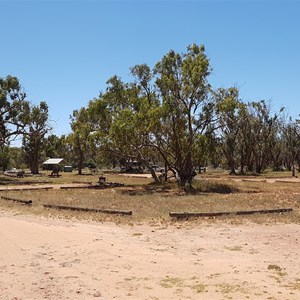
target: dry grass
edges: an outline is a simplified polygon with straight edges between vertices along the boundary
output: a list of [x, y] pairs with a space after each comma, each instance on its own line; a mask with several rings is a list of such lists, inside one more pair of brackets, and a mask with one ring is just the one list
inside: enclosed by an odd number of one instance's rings
[[84, 172], [83, 175], [79, 175], [75, 172], [71, 173], [66, 173], [62, 172], [58, 178], [50, 176], [51, 172], [49, 171], [43, 171], [38, 175], [28, 175], [23, 178], [9, 177], [0, 174], [0, 186], [7, 185], [13, 185], [46, 184], [63, 184], [76, 182], [80, 182], [84, 183], [91, 182], [95, 185], [98, 181], [100, 176], [104, 175], [109, 182], [118, 182], [123, 183], [127, 185], [133, 185], [147, 184], [153, 181], [151, 178], [146, 178], [142, 177], [136, 178], [134, 175], [132, 176], [124, 174], [107, 173], [101, 172], [95, 174]]
[[[126, 176], [115, 174], [105, 174], [108, 182], [117, 182], [126, 184], [123, 188], [103, 189], [90, 189], [34, 191], [1, 191], [0, 195], [19, 199], [32, 200], [33, 204], [29, 206], [10, 201], [0, 200], [0, 209], [23, 214], [32, 214], [47, 217], [101, 221], [111, 221], [124, 223], [151, 222], [168, 224], [172, 221], [168, 215], [170, 211], [211, 212], [266, 209], [285, 208], [293, 208], [295, 212], [282, 214], [243, 216], [228, 216], [224, 217], [199, 219], [193, 222], [227, 222], [242, 222], [249, 221], [263, 223], [283, 222], [294, 223], [300, 223], [300, 183], [273, 183], [244, 181], [236, 182], [225, 176], [218, 177], [206, 176], [206, 180], [202, 179], [195, 181], [195, 194], [186, 194], [180, 191], [174, 182], [166, 185], [154, 185], [151, 179]], [[77, 182], [91, 182], [96, 184], [100, 175], [91, 175], [79, 176], [73, 173], [69, 174], [64, 173], [60, 178], [48, 178], [47, 173], [40, 177], [31, 177], [19, 179], [13, 178], [6, 179], [6, 184], [20, 182], [29, 182], [33, 184], [40, 182], [64, 183]], [[44, 208], [42, 204], [66, 205], [93, 208], [132, 210], [133, 216], [114, 216], [97, 213], [93, 213], [53, 210]]]

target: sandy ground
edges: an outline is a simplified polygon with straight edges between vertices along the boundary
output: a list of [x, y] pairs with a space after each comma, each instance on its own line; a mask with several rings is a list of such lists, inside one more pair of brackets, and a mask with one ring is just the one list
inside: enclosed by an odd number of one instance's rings
[[255, 224], [235, 225], [223, 223], [212, 225], [199, 225], [195, 228], [188, 227], [185, 223], [164, 227], [157, 225], [141, 225], [127, 226], [108, 223], [94, 223], [74, 221], [46, 219], [8, 214], [0, 210], [0, 299], [138, 299], [290, 299], [300, 299], [300, 225], [290, 224], [260, 225]]
[[0, 191], [8, 191], [25, 190], [29, 190], [48, 189], [52, 189], [71, 188], [83, 188], [88, 187], [91, 185], [88, 183], [71, 183], [67, 184], [41, 184], [21, 185], [8, 185], [0, 186]]

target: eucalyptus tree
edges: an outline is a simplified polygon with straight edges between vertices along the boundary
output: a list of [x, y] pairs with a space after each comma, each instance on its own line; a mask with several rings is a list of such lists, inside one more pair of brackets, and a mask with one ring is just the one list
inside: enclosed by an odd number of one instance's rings
[[253, 149], [255, 141], [253, 140], [252, 129], [252, 125], [251, 121], [252, 117], [249, 108], [249, 104], [242, 103], [242, 104], [239, 108], [239, 132], [237, 138], [238, 145], [237, 146], [238, 152], [237, 154], [239, 161], [240, 174], [243, 175], [248, 171], [253, 172], [254, 165], [253, 160]]
[[23, 156], [22, 149], [18, 147], [13, 147], [5, 145], [0, 145], [0, 165], [3, 171], [5, 171], [11, 168], [24, 168], [24, 161]]
[[197, 141], [200, 135], [204, 134], [214, 120], [214, 100], [211, 96], [210, 91], [210, 86], [207, 79], [211, 71], [209, 60], [206, 55], [204, 45], [199, 46], [194, 44], [187, 47], [187, 52], [182, 54], [177, 53], [172, 50], [161, 59], [156, 65], [154, 69], [156, 77], [155, 83], [157, 88], [157, 93], [161, 103], [161, 130], [152, 141], [162, 153], [168, 153], [164, 157], [170, 167], [175, 169], [180, 179], [181, 186], [185, 188], [191, 188], [192, 180], [194, 175], [193, 171], [198, 161], [193, 154], [196, 153]]
[[239, 92], [237, 88], [228, 88], [230, 89], [219, 88], [214, 94], [217, 102], [216, 107], [217, 114], [219, 118], [218, 121], [219, 126], [217, 131], [220, 141], [220, 146], [222, 150], [224, 156], [227, 162], [230, 174], [235, 174], [236, 170], [239, 165], [239, 142], [238, 138], [241, 128], [241, 124], [244, 120], [241, 116], [240, 112], [244, 105], [239, 98]]
[[[283, 170], [284, 163], [284, 159], [286, 155], [286, 150], [284, 138], [284, 129], [286, 125], [286, 119], [284, 115], [285, 114], [279, 114], [279, 116], [274, 125], [273, 131], [274, 131], [273, 139], [273, 143], [270, 146], [271, 163], [270, 165], [274, 171], [278, 171]], [[283, 112], [284, 110], [282, 107], [281, 111]]]
[[276, 112], [273, 116], [269, 107], [264, 100], [253, 102], [249, 103], [249, 107], [251, 116], [248, 120], [250, 123], [251, 129], [251, 133], [248, 137], [251, 141], [253, 162], [254, 164], [256, 173], [260, 173], [268, 166], [271, 161], [272, 157], [271, 152], [276, 143], [277, 123], [279, 115], [283, 110], [282, 108], [278, 115]]
[[25, 125], [24, 122], [26, 118], [28, 103], [26, 99], [26, 94], [23, 89], [19, 81], [16, 77], [8, 75], [8, 76], [4, 78], [0, 78], [0, 144], [8, 144], [11, 139], [22, 133]]
[[291, 167], [292, 172], [292, 176], [295, 176], [295, 166], [297, 161], [299, 161], [300, 157], [300, 127], [298, 122], [294, 122], [291, 120], [284, 126], [283, 131], [283, 139], [285, 144], [286, 152], [286, 163], [290, 165]]
[[11, 158], [11, 155], [9, 146], [2, 144], [4, 145], [0, 145], [0, 165], [3, 171], [3, 172], [7, 170], [9, 166]]
[[74, 159], [75, 159], [74, 163], [78, 168], [78, 174], [80, 175], [82, 174], [82, 170], [84, 166], [85, 160], [90, 152], [92, 140], [91, 135], [93, 125], [90, 121], [88, 112], [87, 108], [82, 108], [78, 110], [74, 110], [71, 119], [71, 125], [72, 133], [67, 136], [67, 142], [70, 146], [74, 154]]
[[[199, 162], [199, 146], [205, 146], [200, 141], [199, 136], [204, 135], [213, 121], [214, 101], [210, 94], [210, 86], [207, 81], [211, 68], [203, 46], [194, 45], [187, 46], [187, 53], [179, 54], [172, 50], [159, 61], [152, 70], [146, 65], [138, 65], [130, 69], [136, 81], [130, 84], [125, 84], [115, 77], [108, 82], [110, 85], [104, 97], [107, 101], [109, 109], [113, 118], [109, 133], [109, 141], [113, 146], [115, 152], [124, 153], [131, 153], [131, 157], [137, 158], [145, 163], [158, 154], [165, 163], [166, 167], [176, 172], [179, 177], [181, 186], [185, 188], [190, 188], [194, 174], [194, 170]], [[112, 107], [110, 103], [114, 103], [117, 105]], [[156, 173], [152, 172], [154, 177]]]
[[[107, 81], [107, 88], [106, 93], [100, 95], [100, 97], [90, 102], [88, 109], [90, 113], [90, 119], [94, 121], [95, 126], [93, 136], [102, 152], [124, 160], [135, 160], [148, 168], [155, 181], [158, 181], [157, 175], [151, 166], [151, 163], [155, 156], [154, 150], [146, 146], [150, 131], [150, 127], [153, 121], [152, 111], [154, 106], [158, 103], [145, 96], [139, 85], [135, 83], [124, 83], [118, 76], [114, 76]], [[138, 67], [132, 68], [132, 73], [137, 72]]]
[[45, 158], [65, 158], [69, 151], [65, 144], [65, 135], [59, 136], [58, 136], [54, 134], [49, 134], [44, 140], [43, 154]]
[[210, 86], [207, 79], [211, 71], [209, 60], [206, 56], [204, 46], [195, 44], [187, 47], [187, 52], [182, 54], [177, 53], [171, 49], [152, 69], [145, 64], [133, 66], [130, 71], [134, 78], [134, 82], [126, 83], [116, 76], [108, 79], [106, 92], [90, 102], [87, 109], [94, 126], [92, 136], [97, 141], [99, 148], [112, 153], [116, 156], [139, 161], [149, 169], [154, 179], [158, 180], [155, 172], [151, 167], [151, 162], [158, 159], [164, 162], [166, 169], [171, 169], [179, 176], [181, 187], [191, 187], [192, 180], [194, 175], [193, 171], [199, 162], [199, 147], [206, 147], [203, 143], [199, 142], [213, 121], [214, 101], [210, 94]]
[[49, 124], [49, 117], [48, 106], [45, 101], [41, 101], [39, 105], [27, 105], [26, 109], [27, 111], [25, 115], [26, 123], [23, 133], [23, 147], [25, 162], [28, 164], [32, 174], [39, 174], [39, 166], [41, 157], [41, 153], [43, 148], [45, 135], [48, 133], [51, 128]]

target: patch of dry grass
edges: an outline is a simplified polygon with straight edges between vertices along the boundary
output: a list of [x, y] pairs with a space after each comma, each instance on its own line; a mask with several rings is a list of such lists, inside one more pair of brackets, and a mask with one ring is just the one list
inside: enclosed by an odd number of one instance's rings
[[[283, 214], [240, 216], [227, 216], [215, 218], [196, 219], [194, 222], [213, 222], [217, 220], [237, 223], [247, 221], [262, 223], [285, 222], [300, 223], [300, 184], [273, 183], [240, 181], [236, 182], [230, 179], [216, 179], [198, 180], [195, 184], [195, 194], [186, 194], [179, 189], [175, 183], [169, 183], [165, 185], [151, 184], [152, 180], [148, 178], [140, 178], [110, 174], [105, 174], [108, 182], [117, 182], [126, 184], [123, 188], [103, 189], [94, 189], [22, 191], [0, 191], [0, 196], [5, 196], [20, 199], [32, 200], [33, 204], [29, 206], [10, 201], [0, 200], [0, 209], [9, 210], [14, 213], [31, 214], [59, 218], [72, 218], [99, 221], [110, 221], [126, 223], [143, 222], [161, 222], [166, 223], [173, 222], [168, 215], [170, 211], [187, 212], [211, 212], [287, 208], [292, 207], [295, 212]], [[114, 216], [97, 213], [78, 212], [48, 209], [44, 208], [42, 204], [64, 205], [91, 208], [127, 210], [133, 210], [133, 216]], [[58, 183], [79, 182], [92, 182], [96, 184], [100, 175], [91, 175], [79, 176], [73, 173], [69, 174], [64, 174], [59, 178], [50, 178], [54, 182]], [[48, 176], [38, 178], [31, 178], [31, 181], [39, 181], [43, 178], [48, 180]]]
[[79, 175], [75, 172], [67, 173], [69, 172], [61, 172], [59, 177], [50, 177], [51, 171], [42, 171], [40, 174], [36, 175], [25, 176], [24, 178], [11, 177], [0, 175], [0, 185], [7, 185], [38, 184], [42, 183], [53, 184], [63, 184], [77, 182], [83, 182], [81, 183], [91, 182], [95, 185], [98, 181], [100, 176], [104, 175], [107, 181], [112, 182], [116, 182], [123, 183], [128, 185], [135, 184], [133, 185], [147, 184], [153, 181], [151, 178], [138, 178], [131, 176], [122, 175], [113, 173], [106, 173], [100, 172], [96, 174], [88, 173], [83, 173], [83, 175]]

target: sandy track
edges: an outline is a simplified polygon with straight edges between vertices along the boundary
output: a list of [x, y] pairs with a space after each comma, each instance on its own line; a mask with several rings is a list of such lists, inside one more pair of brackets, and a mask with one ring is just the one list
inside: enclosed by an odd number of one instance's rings
[[41, 184], [21, 185], [12, 185], [0, 186], [0, 191], [8, 191], [25, 190], [29, 190], [48, 189], [52, 189], [71, 188], [80, 188], [80, 187], [84, 188], [92, 186], [88, 183], [70, 183], [68, 184]]
[[299, 251], [300, 225], [289, 224], [265, 225], [200, 225], [196, 228], [190, 229], [179, 223], [181, 228], [139, 225], [131, 226], [46, 219], [9, 215], [0, 211], [0, 299], [161, 299], [300, 299], [300, 255]]

